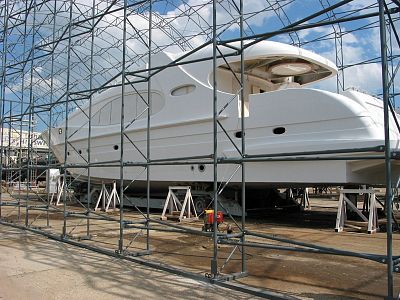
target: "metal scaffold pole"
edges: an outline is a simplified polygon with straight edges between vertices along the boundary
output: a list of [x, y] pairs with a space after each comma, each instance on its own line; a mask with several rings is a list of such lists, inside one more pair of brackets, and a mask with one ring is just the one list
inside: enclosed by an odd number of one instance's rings
[[146, 170], [146, 179], [147, 183], [146, 200], [146, 228], [147, 226], [146, 235], [146, 250], [149, 251], [150, 249], [150, 233], [149, 229], [150, 223], [149, 224], [150, 216], [150, 198], [151, 188], [150, 167], [149, 163], [151, 159], [151, 144], [150, 129], [151, 123], [152, 101], [152, 81], [151, 76], [152, 58], [151, 60], [152, 52], [152, 34], [153, 4], [153, 0], [149, 0], [149, 17], [148, 40], [148, 68], [149, 70], [147, 74], [148, 75], [147, 94], [147, 121], [146, 138], [147, 142], [146, 149], [146, 157], [147, 161]]
[[36, 17], [36, 12], [37, 8], [35, 4], [33, 7], [33, 12], [32, 27], [31, 31], [32, 35], [31, 50], [32, 48], [31, 55], [30, 78], [29, 96], [28, 119], [28, 134], [27, 157], [27, 163], [26, 161], [27, 166], [26, 171], [27, 169], [26, 184], [26, 199], [25, 203], [26, 207], [25, 212], [26, 213], [25, 218], [25, 226], [28, 227], [29, 225], [29, 199], [30, 195], [29, 195], [31, 184], [32, 184], [31, 179], [32, 170], [31, 166], [32, 152], [32, 119], [34, 111], [34, 107], [35, 101], [33, 92], [34, 80], [34, 71], [35, 49], [35, 37], [36, 33], [35, 29]]
[[66, 91], [65, 95], [66, 99], [65, 104], [65, 110], [64, 145], [64, 155], [63, 178], [63, 218], [62, 237], [65, 238], [67, 237], [67, 194], [69, 189], [67, 179], [67, 168], [69, 152], [68, 151], [68, 144], [69, 124], [68, 124], [70, 92], [71, 69], [72, 65], [71, 64], [72, 32], [72, 21], [74, 0], [70, 0], [69, 13], [68, 39], [67, 54], [67, 62], [66, 85]]
[[3, 166], [5, 153], [4, 152], [4, 143], [3, 139], [4, 135], [4, 122], [5, 100], [5, 87], [7, 71], [7, 42], [8, 20], [8, 0], [5, 0], [4, 7], [4, 24], [2, 40], [3, 41], [2, 54], [2, 74], [0, 91], [1, 95], [0, 100], [1, 100], [0, 107], [1, 132], [0, 139], [1, 137], [0, 144], [0, 170], [1, 176], [0, 183], [1, 181], [0, 190], [0, 220], [2, 217], [3, 193]]
[[[54, 92], [54, 68], [55, 63], [54, 44], [52, 46], [53, 50], [51, 53], [51, 59], [50, 82], [50, 103], [53, 102]], [[56, 35], [55, 37], [56, 32], [57, 10], [57, 0], [54, 0], [53, 4], [54, 6], [53, 16], [52, 37], [53, 44], [56, 40]], [[49, 227], [50, 225], [50, 220], [49, 209], [51, 205], [51, 194], [49, 191], [50, 187], [48, 181], [46, 184], [48, 193], [47, 196], [47, 203], [46, 222], [46, 226]], [[49, 116], [49, 120], [47, 125], [47, 129], [49, 133], [49, 144], [51, 144], [52, 135], [50, 133], [52, 128], [53, 118], [53, 107], [50, 107], [49, 112], [48, 110]], [[52, 152], [49, 146], [47, 153], [47, 170], [46, 179], [49, 180], [50, 176], [50, 166], [52, 162]]]
[[[25, 85], [25, 81], [23, 76], [21, 76], [21, 98], [20, 109], [19, 111], [21, 116], [21, 120], [19, 123], [19, 154], [20, 156], [18, 160], [19, 175], [18, 184], [18, 197], [17, 201], [18, 211], [17, 220], [20, 221], [21, 217], [21, 197], [22, 175], [22, 162], [23, 152], [22, 143], [23, 129], [23, 125], [24, 105], [24, 97]], [[27, 40], [28, 39], [24, 38], [23, 47], [23, 51], [25, 57], [26, 54], [27, 44]], [[24, 22], [24, 36], [28, 35], [27, 34], [27, 28], [28, 26], [27, 22]], [[27, 2], [25, 5], [25, 9], [28, 9], [28, 5]], [[23, 67], [22, 72], [22, 74], [24, 69]]]
[[392, 181], [391, 158], [390, 138], [389, 117], [388, 71], [387, 53], [385, 16], [384, 5], [384, 0], [378, 0], [379, 6], [380, 39], [382, 67], [382, 76], [384, 119], [385, 143], [385, 158], [386, 180], [386, 192], [385, 203], [387, 223], [387, 294], [389, 299], [393, 299], [393, 255], [392, 250], [393, 245], [392, 238], [393, 240], [392, 225]]
[[[244, 42], [243, 40], [244, 32], [243, 13], [244, 15], [243, 6], [243, 0], [240, 0], [240, 38], [241, 36], [240, 47], [241, 51], [240, 53], [241, 71], [240, 78], [241, 92], [240, 90], [241, 108], [241, 129], [242, 133], [241, 138], [241, 154], [242, 158], [246, 155], [245, 124], [245, 96], [244, 85], [245, 75], [244, 50]], [[242, 208], [241, 225], [241, 229], [242, 233], [241, 241], [243, 244], [241, 252], [242, 254], [241, 261], [242, 259], [242, 273], [246, 273], [246, 250], [244, 245], [245, 243], [246, 219], [246, 189], [245, 162], [242, 161], [241, 165], [242, 171], [242, 183], [241, 190], [242, 194], [241, 196], [242, 200], [241, 204]]]
[[122, 54], [121, 87], [121, 107], [120, 130], [120, 168], [120, 209], [119, 214], [120, 218], [119, 225], [119, 235], [118, 250], [121, 255], [123, 253], [124, 241], [124, 133], [125, 111], [124, 107], [125, 103], [125, 83], [126, 79], [125, 75], [126, 71], [126, 45], [127, 39], [126, 35], [127, 13], [127, 0], [124, 0], [123, 19], [123, 29]]
[[[90, 174], [91, 168], [90, 168], [92, 153], [91, 155], [92, 149], [91, 150], [92, 142], [92, 114], [93, 96], [92, 93], [89, 97], [88, 125], [88, 130], [87, 153], [87, 162], [88, 166], [87, 171], [87, 199], [86, 214], [90, 215], [90, 208], [92, 196], [91, 185], [91, 178]], [[96, 0], [93, 0], [92, 7], [92, 18], [90, 44], [90, 64], [89, 69], [90, 67], [89, 82], [89, 90], [93, 90], [93, 64], [94, 44], [95, 30], [94, 25], [95, 27], [96, 5]], [[87, 218], [86, 223], [86, 238], [90, 239], [90, 220], [91, 219]]]
[[213, 0], [212, 9], [212, 39], [213, 67], [213, 96], [212, 100], [213, 106], [213, 170], [213, 198], [214, 202], [213, 223], [213, 257], [211, 261], [211, 273], [214, 278], [218, 276], [218, 237], [217, 233], [218, 231], [217, 222], [218, 200], [218, 137], [217, 124], [218, 110], [217, 103], [218, 105], [217, 86], [217, 19], [217, 6], [218, 2], [217, 0]]
[[[92, 110], [93, 96], [92, 93], [89, 97], [88, 118], [88, 130], [87, 153], [87, 162], [88, 166], [87, 171], [87, 214], [90, 215], [90, 208], [92, 196], [91, 185], [91, 155], [92, 149], [91, 151], [92, 125]], [[90, 63], [89, 86], [89, 90], [93, 90], [93, 85], [94, 59], [93, 57], [94, 53], [95, 31], [94, 25], [95, 27], [96, 5], [96, 0], [93, 0], [92, 7], [92, 19], [90, 54]], [[90, 220], [91, 219], [87, 218], [86, 238], [90, 239]]]

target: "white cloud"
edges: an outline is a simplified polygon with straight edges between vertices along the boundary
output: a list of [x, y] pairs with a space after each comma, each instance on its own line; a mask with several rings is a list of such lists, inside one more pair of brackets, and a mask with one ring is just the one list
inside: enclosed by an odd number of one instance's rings
[[[353, 88], [373, 95], [382, 94], [382, 67], [380, 63], [370, 63], [372, 64], [357, 65], [347, 68], [344, 72], [344, 89]], [[313, 86], [316, 88], [321, 89], [329, 91], [336, 92], [336, 76], [327, 80], [318, 83]], [[395, 87], [400, 87], [400, 77], [397, 76], [394, 83]]]
[[382, 72], [381, 71], [381, 64], [373, 63], [374, 64], [363, 65], [359, 65], [351, 67], [345, 70], [345, 82], [347, 87], [352, 87], [366, 90], [366, 86], [370, 92], [376, 93], [382, 89], [381, 76]]
[[11, 88], [5, 87], [5, 94], [8, 95], [6, 94], [10, 94], [13, 92], [9, 89]]
[[[345, 10], [359, 10], [364, 8], [373, 7], [377, 5], [377, 1], [375, 0], [353, 0], [345, 6]], [[365, 10], [364, 12], [366, 12]]]

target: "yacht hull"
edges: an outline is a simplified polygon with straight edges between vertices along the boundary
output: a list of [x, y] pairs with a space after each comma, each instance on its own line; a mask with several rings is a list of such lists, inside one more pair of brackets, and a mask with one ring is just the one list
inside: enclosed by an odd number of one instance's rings
[[[335, 74], [335, 68], [333, 64], [313, 53], [283, 44], [263, 42], [246, 51], [245, 114], [245, 134], [241, 130], [241, 101], [236, 95], [237, 83], [224, 66], [226, 61], [220, 59], [219, 64], [223, 67], [218, 75], [217, 108], [218, 113], [217, 146], [218, 163], [217, 182], [239, 185], [242, 180], [239, 162], [243, 134], [245, 138], [245, 179], [247, 187], [309, 185], [345, 185], [356, 184], [385, 185], [385, 164], [382, 151], [362, 151], [356, 149], [376, 149], [384, 146], [384, 122], [382, 100], [353, 90], [340, 94], [314, 89], [300, 88], [300, 86]], [[68, 171], [76, 178], [88, 178], [88, 164], [92, 182], [122, 180], [135, 186], [143, 186], [146, 181], [146, 159], [150, 161], [150, 179], [153, 187], [162, 187], [178, 183], [210, 183], [215, 180], [211, 157], [214, 152], [213, 115], [213, 88], [210, 82], [212, 66], [210, 61], [168, 68], [152, 77], [152, 90], [150, 96], [145, 83], [136, 85], [134, 89], [129, 85], [125, 86], [124, 106], [124, 119], [121, 120], [121, 87], [113, 88], [93, 97], [90, 117], [88, 105], [69, 115], [68, 121], [42, 135], [60, 162], [69, 166]], [[399, 151], [400, 136], [393, 115], [389, 119], [391, 151]], [[177, 57], [161, 53], [152, 59], [152, 64], [162, 66]], [[392, 166], [393, 179], [397, 180], [400, 170], [398, 161], [393, 159]], [[293, 69], [303, 73], [293, 76], [277, 76]], [[147, 136], [147, 112], [150, 116], [149, 140]], [[241, 65], [236, 61], [231, 61], [234, 72]], [[149, 112], [145, 105], [151, 96], [152, 107]], [[123, 124], [123, 148], [121, 144], [121, 121]], [[150, 153], [146, 158], [148, 141]], [[251, 161], [252, 157], [259, 157], [258, 161]]]

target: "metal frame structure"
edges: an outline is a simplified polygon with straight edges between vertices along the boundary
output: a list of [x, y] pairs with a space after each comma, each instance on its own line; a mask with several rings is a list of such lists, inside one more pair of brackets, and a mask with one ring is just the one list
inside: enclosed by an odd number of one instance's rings
[[[190, 277], [228, 286], [225, 281], [247, 275], [246, 248], [251, 247], [350, 256], [387, 264], [387, 296], [392, 299], [394, 294], [393, 272], [398, 270], [400, 256], [393, 256], [392, 227], [387, 225], [387, 256], [334, 249], [250, 231], [246, 227], [245, 211], [246, 207], [246, 162], [298, 160], [297, 155], [307, 156], [303, 160], [334, 159], [329, 157], [321, 158], [320, 154], [333, 154], [333, 152], [313, 152], [289, 154], [250, 156], [246, 154], [245, 117], [241, 118], [241, 139], [236, 160], [218, 157], [218, 142], [227, 133], [217, 118], [230, 103], [220, 103], [217, 94], [217, 58], [239, 55], [241, 62], [240, 79], [235, 75], [239, 85], [237, 93], [244, 100], [244, 52], [249, 46], [262, 40], [284, 36], [300, 46], [328, 40], [334, 41], [336, 62], [340, 70], [337, 80], [337, 90], [345, 89], [345, 71], [354, 65], [345, 65], [345, 53], [343, 49], [343, 37], [352, 32], [374, 28], [380, 28], [381, 57], [359, 61], [358, 65], [382, 62], [382, 93], [385, 117], [385, 146], [378, 149], [345, 149], [336, 152], [346, 153], [377, 150], [383, 153], [371, 159], [386, 159], [386, 207], [387, 223], [391, 225], [393, 196], [392, 189], [399, 184], [391, 182], [391, 162], [393, 155], [390, 150], [388, 115], [394, 112], [398, 90], [395, 79], [400, 65], [399, 52], [400, 42], [395, 24], [399, 24], [400, 2], [379, 0], [369, 6], [344, 12], [341, 8], [353, 1], [318, 0], [321, 9], [306, 16], [296, 16], [297, 21], [291, 22], [285, 10], [288, 5], [299, 5], [295, 0], [277, 1], [263, 1], [263, 9], [251, 13], [244, 10], [244, 0], [209, 1], [191, 6], [189, 1], [158, 0], [124, 1], [111, 0], [95, 1], [87, 6], [68, 0], [5, 1], [0, 6], [0, 51], [1, 56], [0, 113], [1, 129], [7, 128], [21, 132], [25, 128], [32, 133], [34, 120], [39, 120], [44, 131], [54, 126], [63, 119], [67, 119], [73, 109], [81, 109], [84, 102], [89, 102], [87, 151], [86, 164], [78, 166], [68, 162], [69, 151], [77, 151], [68, 141], [75, 133], [70, 131], [67, 123], [64, 129], [65, 135], [64, 164], [54, 163], [49, 149], [46, 166], [35, 164], [36, 155], [31, 134], [25, 162], [10, 166], [3, 154], [3, 129], [1, 133], [1, 150], [0, 167], [2, 176], [14, 172], [19, 174], [19, 187], [21, 187], [23, 171], [27, 173], [26, 192], [19, 190], [14, 200], [5, 200], [5, 190], [0, 190], [0, 224], [6, 224], [33, 231], [64, 242]], [[210, 109], [213, 113], [213, 152], [200, 157], [185, 157], [153, 161], [150, 155], [151, 143], [151, 98], [152, 76], [170, 67], [200, 61], [190, 59], [191, 55], [208, 45], [212, 45], [213, 55], [203, 60], [213, 60], [213, 80], [214, 92]], [[213, 166], [214, 176], [213, 186], [214, 232], [204, 232], [152, 218], [150, 214], [151, 172], [153, 166], [203, 164]], [[165, 264], [157, 263], [151, 260], [151, 234], [152, 230], [193, 234], [213, 239], [212, 256], [206, 278]], [[95, 94], [111, 87], [120, 87], [122, 91], [120, 131], [119, 160], [95, 163], [91, 155], [92, 100]], [[77, 201], [79, 208], [73, 208], [67, 203], [68, 193], [76, 178], [71, 178], [65, 170], [69, 168], [84, 168], [88, 171], [87, 200], [92, 198], [91, 169], [112, 166], [120, 167], [119, 194], [120, 203], [118, 218], [92, 211], [90, 205]], [[239, 223], [232, 219], [240, 232], [235, 234], [218, 233], [217, 225], [218, 198], [229, 181], [222, 183], [217, 181], [218, 167], [222, 164], [236, 165], [241, 172], [242, 182], [241, 186], [242, 216]], [[141, 99], [146, 105], [142, 114], [147, 114], [146, 149], [139, 149], [124, 132], [136, 119], [124, 114], [125, 88], [140, 82], [147, 82], [147, 96]], [[114, 250], [72, 239], [69, 223], [77, 219], [86, 222], [86, 238], [91, 240], [91, 220], [99, 220], [119, 226], [113, 228], [119, 231], [119, 241]], [[55, 167], [63, 171], [63, 208], [52, 205], [50, 197], [33, 193], [28, 180], [36, 169], [41, 173]], [[129, 200], [125, 194], [127, 188], [136, 182], [125, 185], [124, 172], [128, 168], [141, 169], [147, 183], [147, 206], [145, 211], [139, 211], [141, 219], [130, 219], [124, 214]], [[169, 47], [188, 51], [183, 57], [163, 67], [152, 67], [152, 55]], [[274, 15], [278, 25], [268, 32], [257, 31], [248, 24], [253, 18], [265, 14]], [[50, 214], [62, 216], [61, 238], [57, 230], [35, 227], [38, 217], [34, 213], [45, 214], [47, 227], [51, 226]], [[306, 29], [332, 27], [332, 33], [303, 42], [298, 33]], [[228, 274], [221, 273], [233, 254], [240, 250], [241, 264], [236, 273]], [[124, 159], [124, 152], [128, 146], [136, 149], [143, 157], [142, 161], [128, 162]], [[232, 245], [232, 252], [222, 264], [218, 249], [219, 244]], [[133, 252], [127, 250], [140, 234], [144, 237], [146, 246]], [[18, 209], [17, 220], [9, 220], [2, 210], [6, 205]], [[280, 297], [274, 293], [255, 291], [248, 287], [228, 285], [261, 296]], [[240, 41], [240, 48], [230, 46], [232, 53], [223, 55], [219, 48], [235, 41]], [[179, 19], [186, 19], [191, 30], [183, 31], [174, 26]], [[204, 9], [211, 11], [212, 18], [208, 21], [198, 12]], [[172, 16], [162, 15], [160, 11], [173, 9], [181, 13]], [[132, 18], [140, 15], [146, 26], [133, 24]], [[137, 232], [132, 239], [125, 238], [127, 229], [133, 229]], [[154, 32], [164, 34], [164, 43], [156, 38]], [[267, 241], [279, 241], [290, 246], [273, 245]], [[217, 17], [222, 10], [229, 18], [222, 20]], [[341, 24], [356, 24], [347, 32]], [[248, 241], [246, 237], [258, 238], [258, 243]], [[357, 24], [361, 20], [372, 20], [367, 24]], [[245, 105], [242, 100], [241, 113], [244, 117]]]

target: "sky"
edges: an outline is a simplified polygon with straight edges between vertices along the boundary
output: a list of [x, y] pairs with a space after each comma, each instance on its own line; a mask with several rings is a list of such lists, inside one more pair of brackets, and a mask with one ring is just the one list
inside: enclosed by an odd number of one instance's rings
[[[50, 98], [50, 87], [53, 83], [52, 98], [62, 97], [65, 90], [67, 79], [66, 66], [70, 64], [69, 82], [71, 91], [80, 91], [89, 88], [90, 70], [91, 33], [85, 34], [71, 40], [72, 52], [68, 59], [68, 41], [64, 40], [57, 44], [53, 62], [48, 54], [52, 46], [43, 46], [53, 40], [53, 25], [56, 31], [56, 39], [67, 33], [66, 29], [69, 21], [69, 5], [58, 1], [57, 8], [51, 2], [36, 9], [35, 22], [42, 25], [28, 29], [28, 37], [25, 41], [25, 52], [20, 38], [21, 32], [15, 29], [10, 35], [10, 43], [15, 42], [13, 57], [8, 58], [19, 60], [25, 57], [33, 42], [36, 46], [33, 65], [26, 65], [24, 77], [7, 76], [6, 97], [13, 99], [23, 96], [26, 102], [31, 96], [25, 93], [33, 82], [34, 97], [45, 102]], [[345, 66], [344, 77], [339, 77], [344, 89], [353, 88], [376, 95], [381, 94], [382, 88], [381, 80], [380, 47], [378, 17], [304, 30], [290, 34], [276, 35], [271, 40], [297, 45], [322, 55], [340, 66]], [[212, 37], [212, 0], [190, 0], [182, 1], [154, 1], [152, 44], [153, 53], [163, 50], [173, 52], [189, 50], [201, 45]], [[256, 34], [272, 32], [304, 18], [328, 6], [340, 2], [329, 0], [282, 0], [278, 1], [256, 0], [244, 0], [245, 35], [250, 36]], [[101, 86], [118, 74], [122, 64], [122, 41], [123, 11], [119, 10], [102, 18], [94, 18], [98, 21], [94, 40], [93, 87]], [[148, 5], [132, 6], [128, 13], [127, 36], [127, 70], [134, 70], [145, 63], [147, 58], [148, 28]], [[220, 41], [239, 37], [239, 32], [237, 20], [239, 16], [235, 6], [239, 0], [224, 0], [217, 3], [217, 25]], [[335, 10], [335, 15], [329, 12], [303, 24], [309, 24], [335, 17], [355, 16], [377, 11], [375, 0], [355, 0]], [[73, 20], [82, 20], [81, 26], [72, 27], [72, 35], [83, 31], [90, 26], [92, 21], [82, 21], [92, 15], [91, 0], [77, 0], [73, 8]], [[336, 77], [317, 84], [313, 87], [336, 92]], [[98, 16], [109, 7], [105, 1], [96, 0], [96, 11]], [[336, 46], [342, 44], [343, 59], [337, 60]], [[398, 45], [393, 40], [391, 52], [397, 56], [400, 52]], [[400, 86], [400, 76], [395, 76], [395, 86]], [[54, 10], [58, 12], [55, 20], [49, 17]], [[33, 24], [33, 16], [29, 15], [28, 23]], [[399, 64], [399, 59], [395, 59], [393, 69]], [[34, 31], [35, 37], [31, 39]]]

